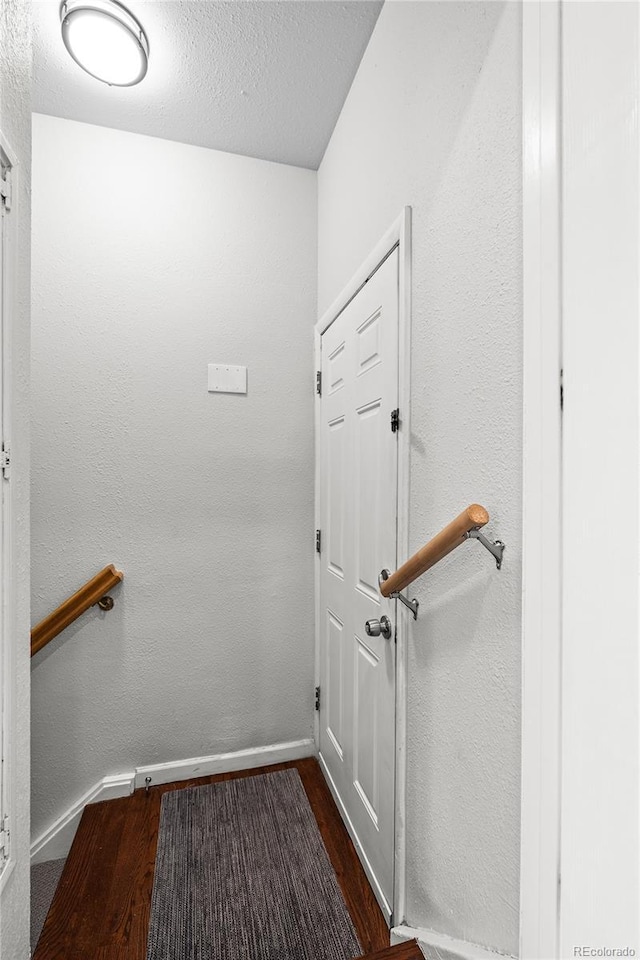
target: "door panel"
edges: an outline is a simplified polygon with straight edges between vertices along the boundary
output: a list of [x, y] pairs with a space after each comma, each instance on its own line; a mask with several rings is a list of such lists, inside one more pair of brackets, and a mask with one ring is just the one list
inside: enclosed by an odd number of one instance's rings
[[[395, 601], [380, 597], [377, 578], [382, 568], [395, 569], [397, 533], [397, 433], [391, 432], [391, 413], [398, 405], [398, 253], [396, 248], [322, 336], [322, 364], [320, 498], [321, 523], [327, 539], [321, 555], [320, 600], [322, 621], [320, 660], [321, 671], [320, 754], [384, 913], [390, 918], [393, 895], [395, 765]], [[379, 620], [385, 614], [393, 625], [391, 639], [365, 634], [366, 620]]]
[[346, 434], [344, 417], [340, 417], [329, 424], [327, 452], [328, 460], [328, 519], [327, 534], [328, 564], [332, 572], [342, 578], [344, 574], [344, 555], [346, 507], [342, 493], [346, 479], [345, 438]]
[[381, 401], [377, 401], [356, 412], [355, 423], [355, 467], [356, 503], [355, 558], [358, 589], [377, 604], [379, 595], [377, 580], [381, 568], [377, 564], [379, 553], [379, 529], [375, 520], [379, 515], [379, 485], [371, 482], [370, 471], [376, 469], [381, 457]]
[[327, 621], [327, 673], [326, 696], [327, 700], [326, 709], [326, 717], [327, 731], [331, 743], [341, 761], [343, 757], [342, 735], [343, 725], [342, 721], [344, 696], [343, 687], [343, 672], [341, 668], [341, 651], [343, 647], [343, 624], [328, 610]]
[[364, 806], [376, 826], [378, 822], [378, 791], [376, 754], [377, 734], [377, 720], [375, 695], [376, 685], [375, 672], [379, 665], [379, 657], [358, 637], [358, 642], [356, 658], [356, 676], [355, 680], [356, 694], [354, 770], [354, 784]]

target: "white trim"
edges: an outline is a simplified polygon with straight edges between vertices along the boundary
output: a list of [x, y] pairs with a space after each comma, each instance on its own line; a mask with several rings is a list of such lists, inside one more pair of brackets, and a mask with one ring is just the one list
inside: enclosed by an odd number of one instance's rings
[[31, 845], [31, 864], [66, 857], [70, 849], [85, 806], [89, 804], [127, 796], [134, 791], [134, 772], [123, 774], [105, 777], [92, 786], [85, 794], [78, 799], [39, 836]]
[[136, 789], [145, 786], [145, 777], [150, 776], [153, 785], [179, 781], [300, 759], [316, 755], [315, 742], [311, 738], [261, 747], [140, 767], [133, 771], [104, 777], [79, 798], [44, 831], [31, 845], [31, 862], [36, 863], [64, 857], [68, 854], [84, 808], [87, 804], [128, 796]]
[[[4, 486], [0, 500], [2, 504], [2, 590], [2, 642], [0, 646], [0, 663], [2, 690], [0, 697], [0, 754], [3, 770], [0, 779], [0, 817], [8, 816], [10, 825], [17, 808], [15, 776], [16, 762], [16, 706], [17, 698], [15, 661], [18, 641], [27, 642], [27, 637], [18, 636], [15, 605], [15, 586], [12, 581], [13, 560], [16, 534], [11, 503], [12, 495], [11, 482], [3, 479], [0, 472], [0, 481]], [[19, 219], [19, 164], [16, 153], [0, 129], [0, 153], [3, 164], [8, 169], [12, 199], [11, 205], [4, 219], [4, 249], [0, 254], [4, 262], [4, 281], [2, 285], [3, 302], [0, 306], [2, 344], [1, 357], [2, 421], [0, 425], [0, 442], [10, 442], [12, 421], [12, 329], [15, 307], [16, 249]], [[14, 843], [10, 839], [8, 858], [0, 870], [0, 894], [4, 888], [15, 867]]]
[[[321, 528], [321, 507], [319, 494], [321, 483], [321, 458], [320, 449], [321, 421], [320, 416], [321, 408], [316, 388], [314, 408], [314, 455], [315, 459], [314, 478], [314, 525], [316, 531]], [[316, 688], [320, 683], [320, 625], [321, 621], [320, 604], [320, 578], [321, 574], [320, 555], [316, 550], [314, 557], [314, 681]], [[316, 325], [314, 329], [314, 371], [321, 371], [321, 334]], [[319, 754], [320, 734], [319, 711], [315, 711], [314, 716], [314, 739]]]
[[150, 777], [149, 784], [154, 785], [174, 782], [263, 766], [316, 756], [315, 742], [311, 739], [303, 739], [296, 741], [276, 744], [214, 755], [139, 767], [135, 771], [135, 788], [145, 787], [146, 777]]
[[561, 198], [560, 143], [560, 8], [558, 0], [531, 0], [523, 5], [523, 259], [524, 266], [523, 411], [522, 765], [520, 891], [520, 957], [524, 960], [558, 957], [558, 904], [560, 841], [561, 615], [561, 425], [560, 394], [561, 347], [560, 232]]
[[[411, 390], [412, 284], [412, 230], [411, 207], [406, 206], [401, 217], [399, 243], [399, 403], [401, 419], [398, 435], [398, 502], [397, 535], [398, 567], [410, 557], [410, 484]], [[397, 603], [396, 620], [397, 633], [396, 654], [396, 764], [395, 857], [393, 923], [403, 923], [406, 919], [406, 816], [408, 649], [413, 633], [413, 617], [403, 604]]]
[[[399, 385], [400, 429], [398, 435], [398, 519], [397, 530], [398, 564], [409, 557], [411, 367], [411, 295], [412, 285], [411, 206], [405, 206], [400, 214], [316, 325], [314, 330], [315, 370], [321, 369], [321, 336], [393, 250], [398, 246], [399, 278], [399, 306], [398, 315], [399, 337]], [[388, 920], [404, 919], [406, 898], [406, 754], [407, 730], [406, 710], [407, 692], [407, 651], [412, 631], [412, 617], [401, 604], [397, 604], [396, 683], [396, 750], [394, 904]], [[315, 527], [320, 528], [320, 403], [315, 403]], [[316, 554], [315, 575], [315, 683], [319, 684], [320, 608], [320, 558]], [[349, 820], [340, 803], [329, 776], [329, 781], [350, 833], [356, 842]], [[315, 714], [314, 735], [319, 749], [319, 715]], [[363, 864], [371, 881], [375, 884], [362, 854]]]
[[10, 143], [0, 129], [0, 150], [2, 150], [12, 170], [14, 170], [19, 167], [19, 164], [17, 156]]
[[562, 3], [562, 251], [563, 348], [566, 392], [563, 420], [562, 703], [560, 957], [574, 957], [580, 943], [640, 950], [638, 867], [638, 691], [634, 683], [638, 653], [638, 554], [635, 536], [640, 482], [637, 471], [638, 322], [639, 62], [639, 3]]
[[418, 943], [427, 960], [449, 960], [454, 957], [458, 960], [496, 960], [501, 957], [510, 956], [498, 953], [476, 944], [463, 940], [455, 939], [426, 928], [415, 928], [402, 925], [391, 929], [391, 945], [403, 943], [415, 939]]
[[[315, 330], [320, 336], [324, 333], [355, 296], [364, 284], [397, 245], [404, 243], [411, 223], [411, 210], [410, 206], [405, 206], [399, 216], [377, 244], [315, 326]], [[402, 249], [399, 260], [403, 263]]]

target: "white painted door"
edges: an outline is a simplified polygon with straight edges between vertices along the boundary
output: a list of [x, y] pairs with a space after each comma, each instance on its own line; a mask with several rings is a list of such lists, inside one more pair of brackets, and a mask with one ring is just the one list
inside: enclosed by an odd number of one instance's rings
[[[322, 361], [320, 503], [321, 528], [320, 625], [320, 758], [383, 911], [390, 920], [393, 898], [394, 868], [395, 724], [395, 602], [380, 596], [377, 577], [383, 568], [396, 569], [397, 543], [397, 430], [392, 430], [392, 414], [398, 405], [398, 252], [396, 248], [321, 337]], [[391, 621], [391, 637], [366, 635], [365, 624], [368, 620], [380, 621], [384, 615]]]

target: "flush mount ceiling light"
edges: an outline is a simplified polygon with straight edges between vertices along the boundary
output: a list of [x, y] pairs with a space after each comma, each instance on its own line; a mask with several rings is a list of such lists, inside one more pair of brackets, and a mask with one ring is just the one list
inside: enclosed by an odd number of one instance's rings
[[78, 65], [93, 77], [109, 85], [120, 86], [131, 86], [140, 82], [146, 74], [148, 66], [149, 46], [146, 35], [140, 23], [124, 6], [115, 0], [63, 0], [60, 7], [60, 15], [62, 36], [66, 49]]

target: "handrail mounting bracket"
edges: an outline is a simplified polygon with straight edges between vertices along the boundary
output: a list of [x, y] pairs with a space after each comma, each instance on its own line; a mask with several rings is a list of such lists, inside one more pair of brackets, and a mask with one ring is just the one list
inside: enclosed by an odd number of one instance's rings
[[[417, 599], [409, 600], [399, 592], [389, 594], [389, 599], [398, 599], [412, 612], [414, 620], [417, 620], [419, 602]], [[390, 571], [384, 568], [379, 575], [378, 581], [379, 586], [390, 577]]]
[[502, 561], [505, 548], [505, 544], [501, 540], [491, 541], [482, 534], [479, 528], [474, 528], [466, 532], [465, 539], [476, 539], [493, 555], [496, 561], [496, 566], [499, 571], [501, 569]]

